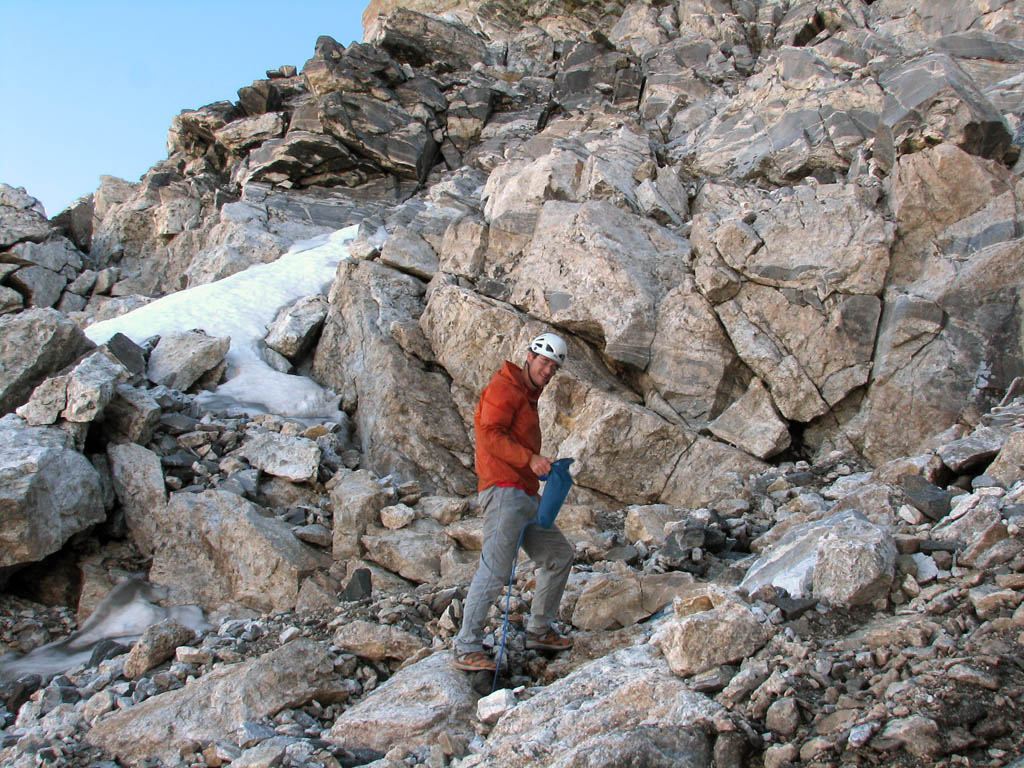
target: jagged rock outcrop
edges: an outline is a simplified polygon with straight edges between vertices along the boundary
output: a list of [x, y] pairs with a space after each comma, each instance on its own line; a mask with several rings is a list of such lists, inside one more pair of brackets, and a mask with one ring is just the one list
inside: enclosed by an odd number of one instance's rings
[[[126, 661], [121, 648], [46, 647], [75, 626], [71, 614], [0, 595], [0, 637], [11, 650], [43, 649], [68, 662], [64, 675], [18, 679], [19, 654], [0, 665], [0, 760], [26, 766], [38, 755], [74, 766], [160, 757], [170, 764], [417, 765], [824, 764], [1007, 762], [1021, 750], [1019, 641], [1024, 565], [1020, 378], [1024, 377], [1020, 294], [1024, 22], [1014, 0], [787, 2], [427, 2], [374, 0], [366, 10], [366, 40], [347, 47], [320, 37], [304, 67], [278, 66], [227, 101], [181, 112], [168, 130], [168, 155], [135, 184], [105, 176], [95, 193], [52, 220], [26, 191], [0, 185], [0, 406], [11, 468], [0, 472], [0, 494], [19, 489], [0, 525], [6, 579], [26, 597], [88, 608], [127, 572], [145, 574], [172, 596], [214, 612], [217, 632], [157, 632]], [[529, 338], [550, 329], [567, 337], [571, 357], [540, 400], [546, 454], [575, 457], [573, 496], [559, 519], [577, 556], [559, 618], [577, 631], [574, 651], [551, 658], [526, 650], [515, 620], [505, 642], [504, 693], [477, 710], [478, 681], [449, 669], [444, 648], [457, 630], [482, 534], [472, 469], [472, 416], [479, 391], [505, 358], [520, 362]], [[171, 336], [93, 348], [76, 326], [125, 313], [158, 295], [228, 277], [349, 224], [359, 224], [330, 284], [308, 286], [257, 333], [256, 350], [286, 381], [309, 375], [332, 389], [343, 410], [326, 419], [258, 413], [229, 387], [194, 398], [187, 390], [221, 384], [227, 343], [192, 333], [212, 354], [190, 349], [165, 366]], [[522, 568], [507, 595], [513, 617], [526, 612], [535, 586]], [[497, 608], [485, 642], [503, 642]]]

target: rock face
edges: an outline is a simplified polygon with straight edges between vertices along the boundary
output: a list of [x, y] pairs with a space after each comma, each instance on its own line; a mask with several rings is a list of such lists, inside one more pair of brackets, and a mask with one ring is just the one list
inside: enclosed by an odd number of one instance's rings
[[[303, 67], [278, 66], [228, 100], [184, 111], [171, 121], [166, 156], [135, 183], [104, 176], [97, 191], [52, 220], [26, 191], [0, 184], [0, 579], [13, 590], [0, 601], [0, 673], [0, 763], [27, 764], [336, 765], [763, 765], [1005, 763], [1019, 752], [1024, 432], [1021, 272], [1024, 21], [1014, 0], [787, 2], [552, 0], [542, 3], [372, 0], [361, 44], [318, 39]], [[577, 640], [572, 652], [548, 656], [526, 649], [516, 621], [505, 636], [496, 605], [484, 645], [506, 644], [502, 694], [476, 707], [484, 682], [451, 670], [447, 656], [480, 547], [472, 423], [479, 392], [503, 361], [521, 362], [530, 338], [547, 330], [566, 337], [570, 358], [539, 399], [544, 455], [575, 458], [573, 494], [558, 520], [577, 556], [558, 618]], [[217, 397], [193, 394], [225, 375], [227, 342], [201, 330], [93, 349], [78, 328], [279, 257], [295, 243], [320, 238], [339, 248], [354, 231], [332, 280], [302, 288], [262, 318], [253, 347], [282, 378], [332, 387], [342, 410], [325, 420], [216, 408]], [[126, 661], [112, 632], [68, 633], [126, 573], [161, 585], [161, 601], [199, 603], [217, 632], [157, 629]], [[508, 586], [510, 613], [525, 615], [536, 587], [525, 565]], [[176, 607], [142, 608], [132, 639]], [[48, 660], [31, 678], [32, 648]]]
[[470, 446], [466, 429], [450, 399], [448, 378], [427, 368], [424, 360], [407, 354], [394, 338], [402, 327], [413, 327], [423, 310], [424, 285], [417, 279], [373, 262], [342, 263], [330, 297], [331, 306], [313, 366], [316, 376], [337, 391], [352, 393], [359, 404], [355, 422], [371, 465], [383, 475], [391, 472], [418, 479], [428, 488], [468, 495], [476, 485], [469, 469]]
[[[673, 10], [618, 3], [546, 4], [543, 9], [446, 2], [443, 8], [378, 3], [367, 10], [367, 41], [346, 48], [323, 36], [299, 74], [276, 75], [240, 89], [238, 103], [220, 102], [180, 113], [169, 132], [169, 156], [135, 185], [107, 177], [93, 198], [90, 250], [84, 255], [52, 225], [46, 230], [30, 197], [10, 189], [4, 203], [12, 224], [9, 284], [30, 304], [47, 292], [69, 309], [93, 315], [130, 294], [150, 294], [211, 280], [277, 256], [289, 242], [362, 220], [357, 258], [338, 274], [313, 373], [339, 391], [359, 426], [369, 468], [423, 482], [427, 491], [470, 492], [470, 403], [496, 359], [523, 354], [507, 334], [530, 318], [568, 336], [589, 365], [570, 374], [613, 397], [590, 401], [594, 409], [643, 408], [627, 420], [661, 436], [670, 426], [709, 433], [750, 459], [724, 452], [737, 475], [789, 450], [819, 459], [833, 450], [855, 451], [873, 464], [919, 450], [937, 423], [974, 422], [1024, 370], [1020, 349], [1014, 271], [1019, 254], [1016, 158], [1020, 105], [1011, 96], [1019, 51], [1001, 9], [960, 8], [942, 21], [866, 4], [818, 17], [803, 8], [743, 8], [726, 22], [703, 0]], [[711, 501], [738, 492], [734, 482], [683, 490], [722, 450], [677, 431], [668, 437], [680, 450], [642, 479], [580, 477], [579, 486], [622, 503]], [[320, 308], [296, 306], [271, 330], [267, 344], [297, 366], [318, 332]], [[546, 443], [596, 457], [606, 433], [578, 427], [575, 414], [546, 436]], [[47, 289], [40, 268], [76, 287]], [[451, 346], [494, 347], [480, 358]], [[98, 279], [109, 260], [117, 258], [116, 274]]]

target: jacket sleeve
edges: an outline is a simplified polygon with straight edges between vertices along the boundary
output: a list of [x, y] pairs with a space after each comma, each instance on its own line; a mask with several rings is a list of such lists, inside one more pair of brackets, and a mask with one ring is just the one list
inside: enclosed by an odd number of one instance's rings
[[477, 441], [486, 453], [516, 468], [527, 467], [533, 452], [514, 438], [511, 429], [519, 403], [513, 393], [500, 386], [487, 387], [482, 395], [477, 435]]

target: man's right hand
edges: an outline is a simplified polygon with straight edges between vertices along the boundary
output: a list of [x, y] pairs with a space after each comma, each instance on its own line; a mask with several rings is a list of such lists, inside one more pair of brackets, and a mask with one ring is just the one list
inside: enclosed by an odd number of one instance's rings
[[551, 460], [538, 454], [533, 454], [530, 459], [529, 466], [532, 472], [538, 477], [546, 475], [550, 472], [552, 464]]

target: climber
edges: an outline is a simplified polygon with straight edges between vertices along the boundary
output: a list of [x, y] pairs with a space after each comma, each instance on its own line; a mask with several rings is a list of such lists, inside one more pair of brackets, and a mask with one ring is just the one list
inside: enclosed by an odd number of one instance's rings
[[475, 415], [476, 454], [475, 459], [480, 504], [484, 514], [483, 545], [480, 560], [466, 597], [461, 629], [454, 641], [454, 667], [466, 671], [494, 671], [497, 663], [485, 652], [482, 640], [487, 611], [509, 578], [521, 532], [523, 549], [538, 566], [535, 592], [526, 626], [526, 648], [538, 650], [561, 651], [572, 647], [572, 639], [561, 635], [552, 627], [572, 564], [573, 548], [556, 526], [546, 528], [527, 524], [537, 516], [539, 479], [551, 470], [552, 460], [540, 454], [542, 437], [536, 403], [543, 390], [567, 358], [566, 342], [554, 333], [542, 333], [530, 343], [522, 369], [507, 360], [482, 391]]

